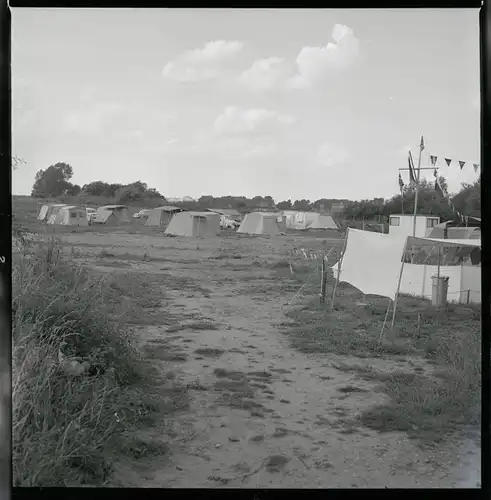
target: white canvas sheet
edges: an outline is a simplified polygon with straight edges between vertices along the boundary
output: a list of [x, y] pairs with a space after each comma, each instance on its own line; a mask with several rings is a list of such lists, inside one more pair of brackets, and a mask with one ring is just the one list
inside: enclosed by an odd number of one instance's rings
[[[342, 262], [340, 281], [349, 283], [364, 293], [388, 297], [394, 300], [396, 293], [402, 262], [403, 251], [406, 239], [393, 238], [385, 234], [359, 230], [349, 228], [348, 232], [346, 248]], [[335, 276], [337, 276], [337, 262], [332, 268]]]

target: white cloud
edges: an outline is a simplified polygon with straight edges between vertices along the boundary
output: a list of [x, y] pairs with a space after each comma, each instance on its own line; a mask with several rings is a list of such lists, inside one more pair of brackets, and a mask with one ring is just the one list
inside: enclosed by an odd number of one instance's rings
[[187, 51], [165, 65], [162, 71], [163, 78], [181, 82], [192, 82], [217, 79], [224, 70], [224, 65], [236, 56], [242, 49], [244, 45], [241, 41], [232, 41], [218, 40], [207, 42], [202, 48]]
[[254, 109], [243, 109], [233, 106], [229, 106], [224, 111], [215, 121], [213, 127], [213, 132], [217, 135], [260, 135], [271, 134], [280, 127], [292, 124], [295, 120], [293, 116], [279, 113], [275, 111], [260, 108]]
[[94, 134], [101, 133], [108, 120], [122, 109], [120, 105], [109, 103], [103, 104], [95, 105], [87, 109], [70, 112], [65, 118], [65, 124], [70, 131], [91, 135]]
[[246, 70], [240, 75], [239, 80], [241, 84], [254, 91], [265, 91], [272, 90], [279, 86], [284, 80], [287, 74], [288, 69], [283, 58], [273, 57], [262, 59], [256, 60], [249, 69]]
[[325, 143], [318, 147], [318, 152], [317, 156], [319, 163], [322, 167], [338, 167], [346, 164], [349, 159], [349, 154], [342, 149], [330, 143]]
[[352, 29], [343, 25], [336, 24], [331, 35], [335, 43], [330, 42], [323, 46], [312, 47], [308, 46], [302, 48], [296, 60], [297, 73], [289, 82], [291, 87], [296, 88], [307, 88], [315, 85], [322, 81], [332, 72], [342, 70], [351, 65], [358, 55], [359, 51], [359, 40], [355, 37]]

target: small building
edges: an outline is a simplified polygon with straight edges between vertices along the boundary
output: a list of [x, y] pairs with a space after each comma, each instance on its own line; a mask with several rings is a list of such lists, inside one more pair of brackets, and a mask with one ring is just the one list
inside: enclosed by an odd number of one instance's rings
[[[392, 214], [389, 218], [389, 235], [402, 237], [413, 236], [413, 226], [414, 216], [407, 214]], [[440, 223], [440, 217], [428, 215], [417, 215], [416, 220], [415, 237], [419, 237], [421, 238], [428, 237], [432, 231], [434, 227]]]

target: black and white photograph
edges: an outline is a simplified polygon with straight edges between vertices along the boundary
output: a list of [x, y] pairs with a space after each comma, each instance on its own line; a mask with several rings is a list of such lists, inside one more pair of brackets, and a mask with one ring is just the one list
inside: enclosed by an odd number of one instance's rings
[[12, 485], [16, 487], [203, 488], [232, 489], [481, 488], [481, 88], [479, 8], [276, 9], [214, 8], [11, 8], [11, 13], [12, 259]]

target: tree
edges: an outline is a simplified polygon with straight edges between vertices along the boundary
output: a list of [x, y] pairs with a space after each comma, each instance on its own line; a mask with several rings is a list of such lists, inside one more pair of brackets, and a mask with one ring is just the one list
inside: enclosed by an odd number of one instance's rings
[[291, 210], [292, 208], [292, 204], [291, 200], [285, 200], [287, 201], [282, 201], [277, 204], [277, 208], [280, 210]]
[[311, 205], [309, 200], [303, 199], [301, 200], [296, 200], [293, 204], [293, 208], [294, 210], [303, 211], [310, 211], [311, 209]]
[[472, 184], [463, 183], [462, 186], [461, 191], [454, 196], [452, 200], [457, 210], [464, 215], [476, 216], [477, 217], [481, 216], [481, 180], [480, 178]]
[[66, 190], [71, 189], [73, 185], [69, 182], [73, 175], [73, 168], [68, 164], [63, 162], [59, 162], [45, 169], [37, 172], [31, 195], [34, 197], [54, 197], [62, 195]]
[[83, 186], [82, 189], [83, 193], [88, 195], [95, 196], [102, 196], [107, 189], [108, 189], [110, 185], [102, 181], [94, 181], [90, 183]]

